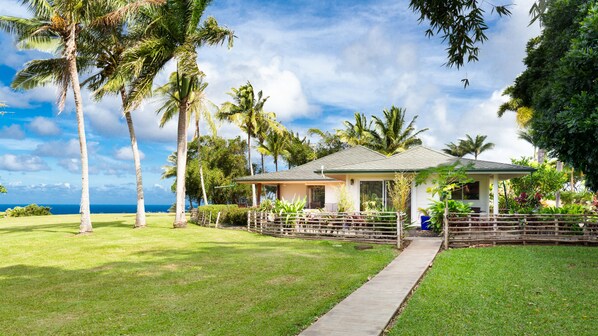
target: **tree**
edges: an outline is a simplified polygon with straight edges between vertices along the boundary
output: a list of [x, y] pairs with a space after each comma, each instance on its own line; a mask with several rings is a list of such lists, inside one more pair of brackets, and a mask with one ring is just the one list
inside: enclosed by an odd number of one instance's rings
[[26, 5], [32, 17], [24, 18], [4, 16], [0, 16], [0, 29], [15, 35], [20, 48], [48, 51], [57, 54], [55, 58], [34, 60], [25, 64], [25, 68], [19, 71], [11, 84], [12, 88], [25, 90], [54, 83], [58, 88], [58, 110], [63, 111], [69, 87], [73, 90], [80, 148], [82, 187], [80, 210], [81, 216], [79, 232], [83, 234], [92, 232], [92, 226], [90, 213], [88, 157], [81, 92], [79, 80], [79, 67], [77, 59], [78, 51], [78, 40], [81, 34], [96, 20], [107, 13], [107, 1], [53, 0], [23, 0], [22, 4]]
[[7, 193], [7, 189], [1, 184], [0, 185], [0, 193]]
[[100, 100], [108, 94], [118, 94], [121, 98], [123, 114], [126, 121], [130, 139], [136, 176], [137, 203], [135, 227], [142, 228], [146, 226], [145, 206], [141, 163], [132, 116], [129, 106], [129, 97], [127, 92], [133, 79], [130, 72], [119, 71], [124, 62], [123, 55], [125, 50], [133, 45], [137, 37], [125, 33], [126, 29], [124, 23], [107, 27], [95, 27], [90, 33], [82, 51], [84, 56], [93, 60], [93, 66], [98, 70], [81, 84], [87, 85], [96, 100]]
[[308, 131], [308, 135], [312, 136], [317, 134], [320, 138], [320, 140], [315, 147], [315, 159], [317, 159], [334, 153], [345, 149], [349, 147], [348, 144], [344, 143], [336, 133], [325, 132], [319, 129], [315, 128], [310, 128]]
[[[258, 141], [258, 148], [264, 146], [266, 141], [267, 136], [272, 132], [276, 132], [281, 137], [286, 134], [286, 130], [283, 125], [276, 121], [271, 120], [272, 118], [267, 114], [261, 114], [257, 120], [255, 135]], [[260, 152], [261, 160], [261, 172], [265, 173], [264, 155], [268, 155], [258, 150]]]
[[450, 155], [458, 157], [462, 157], [468, 154], [465, 149], [461, 146], [461, 143], [456, 144], [452, 142], [446, 144], [446, 148], [442, 151]]
[[289, 135], [287, 132], [281, 133], [271, 130], [266, 135], [264, 142], [257, 147], [258, 151], [264, 155], [268, 155], [273, 157], [275, 166], [275, 170], [278, 171], [278, 159], [281, 155], [285, 155], [287, 153], [287, 149], [289, 142]]
[[[144, 31], [143, 38], [134, 46], [126, 51], [124, 56], [127, 62], [123, 68], [132, 70], [135, 76], [130, 95], [130, 104], [134, 106], [140, 103], [143, 98], [151, 94], [153, 81], [156, 76], [170, 60], [175, 60], [181, 90], [188, 91], [190, 85], [197, 81], [202, 74], [197, 65], [197, 48], [207, 45], [220, 45], [228, 40], [228, 48], [232, 47], [234, 35], [232, 31], [224, 27], [219, 26], [216, 20], [212, 17], [202, 20], [204, 13], [211, 0], [168, 0], [165, 5], [149, 10], [143, 11], [136, 17], [134, 29], [140, 29]], [[179, 104], [177, 131], [177, 181], [182, 182], [186, 178], [187, 126], [188, 101], [183, 99]], [[173, 224], [175, 228], [186, 227], [185, 206], [185, 183], [177, 183], [175, 220]]]
[[415, 129], [415, 122], [418, 116], [414, 116], [408, 125], [405, 119], [406, 110], [393, 106], [389, 109], [383, 109], [383, 119], [373, 115], [374, 129], [371, 133], [372, 135], [372, 148], [386, 155], [390, 155], [401, 152], [411, 147], [422, 144], [422, 141], [416, 136], [428, 130], [428, 127], [417, 131]]
[[[259, 91], [256, 96], [252, 85], [249, 81], [247, 84], [237, 88], [232, 88], [232, 92], [228, 93], [233, 99], [233, 102], [224, 102], [216, 116], [221, 120], [225, 120], [231, 122], [239, 127], [242, 131], [246, 133], [247, 137], [248, 151], [247, 149], [248, 162], [250, 173], [253, 177], [254, 172], [251, 160], [251, 138], [256, 136], [257, 129], [264, 129], [263, 123], [272, 124], [276, 124], [275, 114], [271, 112], [267, 113], [263, 111], [263, 107], [269, 97], [263, 97], [262, 91]], [[255, 185], [252, 185], [252, 206], [257, 206], [257, 199], [255, 189]]]
[[508, 111], [516, 113], [516, 119], [517, 123], [520, 128], [524, 128], [528, 127], [532, 117], [533, 113], [533, 109], [527, 106], [523, 105], [523, 99], [513, 97], [514, 87], [510, 86], [503, 91], [502, 96], [509, 96], [509, 101], [504, 103], [499, 106], [499, 110], [497, 112], [497, 116], [500, 118]]
[[355, 123], [354, 124], [349, 121], [345, 121], [343, 122], [345, 129], [341, 130], [337, 130], [336, 132], [341, 141], [346, 143], [351, 146], [364, 145], [369, 145], [372, 140], [372, 134], [371, 127], [372, 121], [368, 122], [367, 117], [363, 114], [356, 111], [354, 115], [355, 119]]
[[598, 4], [594, 1], [572, 0], [554, 0], [549, 3], [546, 13], [542, 16], [544, 27], [542, 34], [528, 43], [527, 54], [524, 62], [527, 68], [515, 81], [512, 97], [520, 99], [525, 106], [530, 106], [534, 112], [530, 124], [534, 139], [538, 146], [547, 150], [553, 157], [557, 157], [561, 160], [586, 174], [586, 185], [593, 190], [598, 190], [598, 161], [593, 159], [598, 157], [598, 147], [588, 140], [595, 138], [595, 130], [598, 126], [598, 122], [595, 117], [598, 104], [598, 82], [596, 82], [596, 64], [598, 64]]
[[464, 140], [460, 140], [459, 145], [466, 154], [473, 154], [476, 161], [478, 156], [482, 153], [486, 151], [494, 148], [495, 144], [490, 142], [485, 143], [487, 136], [485, 135], [476, 135], [474, 140], [470, 135], [466, 134], [466, 138]]
[[302, 165], [316, 158], [316, 153], [312, 147], [309, 140], [305, 137], [301, 138], [298, 133], [288, 132], [289, 141], [288, 139], [286, 150], [282, 154], [283, 158], [287, 161], [289, 169], [292, 167]]

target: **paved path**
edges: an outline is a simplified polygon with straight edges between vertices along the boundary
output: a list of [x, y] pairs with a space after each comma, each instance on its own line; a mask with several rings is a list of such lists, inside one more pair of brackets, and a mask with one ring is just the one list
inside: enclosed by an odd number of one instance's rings
[[432, 262], [441, 245], [441, 240], [434, 238], [427, 238], [423, 239], [414, 239], [404, 251], [384, 269], [372, 279], [354, 292], [300, 334], [304, 336], [327, 335], [359, 336], [366, 335], [380, 335], [393, 317], [401, 305]]

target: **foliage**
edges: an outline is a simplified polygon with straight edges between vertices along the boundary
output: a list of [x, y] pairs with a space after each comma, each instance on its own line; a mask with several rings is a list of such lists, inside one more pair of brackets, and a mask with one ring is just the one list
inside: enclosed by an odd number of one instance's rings
[[545, 162], [541, 164], [533, 161], [529, 158], [524, 157], [520, 159], [511, 159], [512, 163], [518, 165], [531, 167], [537, 170], [531, 174], [521, 177], [511, 179], [510, 181], [514, 194], [519, 196], [525, 193], [528, 195], [534, 195], [538, 194], [545, 198], [550, 198], [554, 197], [555, 193], [563, 188], [563, 184], [567, 182], [567, 172], [558, 172], [554, 166], [549, 162]]
[[594, 195], [595, 194], [587, 190], [577, 192], [575, 191], [560, 191], [561, 202], [564, 204], [587, 204], [592, 202]]
[[288, 153], [287, 149], [289, 145], [289, 135], [286, 131], [282, 132], [274, 130], [270, 130], [265, 133], [264, 141], [259, 145], [257, 149], [261, 154], [266, 155], [272, 156], [274, 161], [275, 166], [275, 170], [278, 171], [278, 160], [281, 155], [283, 156]]
[[549, 2], [546, 13], [542, 16], [544, 28], [540, 36], [529, 41], [525, 60], [526, 70], [516, 79], [511, 97], [520, 100], [522, 105], [533, 109], [530, 126], [533, 130], [533, 137], [539, 148], [543, 148], [549, 151], [551, 155], [585, 173], [587, 186], [594, 191], [598, 190], [598, 161], [591, 159], [598, 156], [598, 146], [587, 140], [595, 138], [595, 130], [598, 126], [597, 112], [598, 100], [598, 84], [596, 78], [598, 59], [598, 5], [595, 1], [577, 0], [557, 0]]
[[416, 131], [415, 122], [418, 116], [414, 116], [408, 124], [406, 124], [406, 109], [391, 106], [391, 109], [383, 109], [383, 119], [373, 115], [374, 128], [371, 133], [372, 137], [371, 147], [383, 154], [390, 155], [404, 151], [416, 145], [421, 145], [421, 140], [417, 136], [429, 129], [427, 128]]
[[10, 208], [6, 209], [5, 214], [6, 217], [18, 217], [39, 216], [52, 215], [50, 207], [43, 206], [39, 206], [35, 204], [30, 204], [24, 207], [18, 207]]
[[1, 184], [0, 185], [0, 193], [7, 193], [7, 189]]
[[455, 66], [459, 68], [463, 66], [465, 62], [473, 62], [478, 60], [479, 49], [479, 45], [488, 39], [485, 32], [488, 28], [485, 10], [481, 5], [484, 4], [491, 6], [492, 12], [496, 12], [499, 17], [511, 15], [508, 5], [494, 5], [488, 2], [483, 1], [451, 0], [410, 0], [410, 8], [420, 15], [419, 20], [420, 23], [425, 21], [429, 22], [429, 27], [426, 31], [426, 36], [431, 37], [441, 33], [442, 40], [448, 42], [448, 46], [447, 50], [448, 58], [446, 65], [449, 67]]
[[360, 145], [367, 146], [371, 144], [372, 140], [372, 134], [371, 127], [372, 121], [368, 122], [366, 117], [363, 113], [355, 112], [354, 116], [355, 120], [355, 124], [347, 120], [343, 122], [345, 129], [337, 130], [336, 133], [339, 138], [342, 142], [346, 143], [350, 146], [355, 146]]
[[596, 264], [598, 249], [581, 246], [500, 246], [485, 248], [450, 249], [438, 254], [432, 267], [428, 271], [389, 333], [390, 336], [408, 335], [593, 335], [598, 328], [598, 321], [590, 315], [598, 301], [598, 268]]
[[444, 152], [448, 154], [453, 156], [462, 157], [468, 154], [474, 155], [475, 160], [482, 153], [495, 147], [494, 143], [489, 142], [485, 143], [487, 136], [485, 135], [476, 135], [474, 140], [468, 133], [464, 139], [459, 139], [458, 144], [450, 143], [446, 144], [447, 148], [443, 149]]
[[351, 212], [355, 210], [353, 199], [352, 199], [350, 194], [347, 189], [346, 185], [345, 185], [338, 187], [338, 193], [339, 197], [338, 204], [338, 212]]
[[579, 204], [567, 204], [560, 207], [545, 207], [540, 210], [539, 213], [544, 214], [588, 214], [592, 213], [592, 209], [588, 206], [583, 205]]
[[434, 196], [438, 196], [441, 201], [451, 198], [451, 192], [462, 187], [466, 184], [472, 182], [473, 180], [467, 176], [467, 170], [471, 168], [471, 164], [463, 166], [458, 160], [455, 163], [446, 165], [441, 165], [423, 170], [418, 173], [415, 178], [416, 184], [420, 185], [430, 180], [433, 186], [427, 188], [427, 192]]
[[[445, 207], [445, 202], [441, 201], [434, 201], [429, 207], [426, 212], [430, 217], [428, 228], [433, 231], [438, 233], [442, 231], [443, 227], [443, 223]], [[449, 213], [462, 214], [471, 213], [471, 207], [469, 204], [459, 201], [450, 199], [446, 201], [446, 205]]]
[[[375, 245], [370, 251], [355, 250], [356, 243], [276, 238], [246, 232], [242, 230], [217, 230], [191, 225], [185, 230], [170, 229], [174, 215], [148, 214], [148, 228], [141, 230], [130, 230], [135, 220], [131, 215], [93, 215], [94, 223], [98, 223], [95, 235], [79, 238], [73, 237], [72, 223], [78, 221], [75, 215], [0, 219], [1, 236], [0, 255], [9, 257], [0, 257], [2, 303], [0, 307], [0, 335], [72, 335], [76, 334], [99, 335], [243, 335], [251, 336], [295, 335], [313, 322], [314, 317], [322, 315], [387, 265], [398, 253], [389, 245]], [[93, 312], [93, 324], [89, 318], [89, 312]]]
[[389, 189], [389, 195], [392, 201], [393, 208], [397, 211], [405, 213], [407, 208], [407, 203], [409, 199], [411, 193], [411, 189], [412, 183], [415, 179], [415, 174], [395, 173], [394, 179]]
[[274, 202], [273, 211], [274, 213], [283, 214], [293, 214], [302, 212], [305, 207], [307, 201], [308, 200], [305, 198], [294, 200], [290, 201], [276, 199]]
[[226, 204], [215, 204], [213, 205], [206, 205], [197, 207], [197, 212], [208, 212], [211, 216], [212, 223], [215, 223], [219, 212], [220, 215], [219, 225], [226, 226], [247, 226], [247, 214], [250, 209], [248, 208], [240, 208], [234, 204], [230, 205]]
[[287, 144], [286, 149], [282, 154], [283, 158], [287, 161], [289, 169], [296, 166], [302, 165], [312, 160], [316, 159], [316, 153], [312, 147], [309, 140], [305, 137], [301, 138], [298, 133], [288, 132], [288, 140]]
[[315, 159], [321, 158], [345, 149], [349, 147], [349, 145], [343, 142], [340, 137], [337, 133], [324, 132], [319, 129], [315, 128], [310, 128], [308, 132], [309, 135], [316, 135], [320, 136], [320, 140], [315, 147]]

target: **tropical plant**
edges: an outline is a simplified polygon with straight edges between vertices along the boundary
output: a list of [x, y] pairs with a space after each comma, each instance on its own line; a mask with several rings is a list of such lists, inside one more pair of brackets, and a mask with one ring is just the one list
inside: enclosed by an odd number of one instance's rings
[[485, 142], [487, 137], [486, 135], [476, 135], [474, 140], [469, 134], [466, 134], [466, 139], [460, 140], [459, 145], [467, 154], [472, 154], [476, 161], [480, 154], [486, 151], [490, 150], [494, 148], [494, 143], [489, 142]]
[[265, 145], [266, 139], [272, 132], [276, 132], [281, 137], [286, 133], [286, 129], [283, 125], [276, 121], [268, 120], [270, 119], [268, 114], [263, 114], [257, 121], [255, 132], [255, 136], [258, 142], [258, 151], [261, 157], [261, 172], [263, 173], [266, 171], [265, 168], [264, 156], [269, 154], [262, 153], [259, 149], [259, 147], [264, 147]]
[[529, 158], [524, 157], [520, 159], [513, 159], [511, 160], [513, 164], [535, 168], [536, 170], [532, 174], [521, 177], [511, 179], [510, 182], [512, 188], [515, 195], [520, 195], [524, 193], [528, 195], [534, 195], [538, 194], [545, 198], [552, 198], [558, 191], [562, 189], [568, 178], [567, 172], [558, 171], [551, 162], [538, 163], [533, 161]]
[[8, 208], [5, 212], [6, 217], [18, 217], [39, 216], [52, 215], [50, 207], [44, 206], [39, 206], [36, 204], [30, 204], [24, 207], [20, 207]]
[[462, 147], [460, 143], [456, 144], [452, 142], [446, 144], [446, 148], [443, 149], [443, 153], [444, 152], [450, 155], [458, 157], [462, 157], [468, 154], [464, 148]]
[[373, 115], [374, 129], [371, 133], [372, 138], [371, 145], [374, 149], [386, 155], [390, 155], [404, 151], [416, 145], [421, 145], [421, 140], [417, 136], [429, 129], [426, 128], [416, 131], [415, 126], [415, 122], [418, 116], [414, 116], [411, 121], [407, 124], [405, 119], [406, 111], [405, 109], [393, 106], [389, 109], [383, 109], [383, 119]]
[[449, 199], [453, 191], [463, 187], [464, 185], [473, 181], [474, 180], [467, 176], [467, 170], [471, 168], [471, 164], [467, 165], [463, 165], [458, 161], [452, 164], [441, 165], [423, 170], [418, 173], [415, 178], [416, 184], [420, 185], [424, 183], [431, 182], [432, 186], [427, 188], [427, 192], [434, 196], [438, 196], [441, 201]]
[[89, 27], [100, 22], [100, 18], [105, 16], [111, 8], [114, 1], [105, 0], [92, 1], [70, 0], [22, 0], [22, 4], [26, 6], [31, 16], [26, 18], [4, 16], [0, 16], [0, 29], [16, 36], [18, 47], [25, 49], [36, 49], [56, 54], [55, 58], [33, 60], [25, 64], [25, 68], [17, 73], [11, 85], [13, 88], [26, 90], [41, 86], [52, 84], [58, 86], [58, 110], [63, 111], [69, 86], [73, 91], [80, 148], [82, 187], [81, 202], [80, 206], [81, 216], [79, 233], [86, 233], [93, 232], [90, 214], [88, 161], [87, 144], [84, 125], [84, 118], [81, 91], [79, 80], [79, 67], [86, 59], [77, 59], [80, 36], [86, 33]]
[[389, 191], [389, 195], [392, 201], [393, 208], [399, 212], [405, 213], [406, 215], [407, 203], [410, 197], [412, 184], [415, 180], [415, 175], [406, 173], [395, 173], [394, 179], [390, 186]]
[[331, 133], [327, 131], [325, 132], [319, 129], [315, 128], [310, 128], [307, 134], [311, 136], [316, 135], [320, 137], [320, 140], [315, 147], [315, 159], [321, 158], [323, 157], [348, 148], [349, 146], [341, 140], [337, 133]]
[[0, 185], [0, 193], [7, 193], [7, 189], [1, 184]]
[[301, 138], [298, 133], [288, 132], [288, 140], [287, 144], [286, 149], [282, 154], [283, 158], [287, 161], [289, 169], [292, 167], [302, 165], [316, 158], [316, 154], [314, 150], [311, 146], [310, 141], [305, 137]]
[[280, 156], [286, 154], [289, 142], [289, 137], [290, 135], [286, 132], [282, 133], [272, 130], [270, 130], [266, 135], [263, 143], [258, 146], [258, 151], [264, 155], [268, 155], [273, 157], [274, 162], [275, 166], [275, 170], [278, 171], [278, 160]]
[[[264, 112], [263, 109], [268, 97], [263, 97], [262, 91], [259, 91], [256, 96], [252, 85], [250, 82], [238, 88], [232, 88], [232, 92], [228, 93], [233, 99], [233, 102], [224, 102], [217, 114], [218, 119], [228, 121], [238, 126], [247, 136], [248, 149], [247, 154], [250, 174], [254, 176], [254, 171], [251, 159], [251, 138], [256, 137], [258, 129], [264, 129], [264, 124], [277, 125], [275, 114], [271, 112]], [[252, 183], [252, 206], [257, 206], [257, 199], [255, 185]]]
[[354, 203], [348, 190], [347, 189], [346, 185], [342, 185], [344, 186], [339, 187], [338, 192], [339, 197], [338, 208], [338, 212], [350, 212], [354, 211], [355, 208]]
[[371, 126], [372, 122], [368, 122], [367, 117], [363, 114], [356, 111], [354, 115], [355, 123], [351, 123], [350, 121], [345, 121], [343, 122], [345, 129], [335, 131], [338, 137], [339, 137], [341, 141], [346, 143], [351, 146], [364, 145], [369, 145], [372, 140]]
[[510, 97], [508, 101], [500, 105], [496, 115], [500, 118], [508, 111], [516, 113], [516, 122], [520, 128], [527, 128], [530, 122], [533, 115], [533, 109], [527, 106], [523, 105], [523, 99], [513, 97], [514, 86], [509, 86], [503, 91], [502, 95]]
[[135, 25], [131, 28], [143, 30], [143, 38], [132, 47], [125, 51], [124, 57], [127, 61], [123, 68], [134, 73], [135, 78], [129, 97], [130, 105], [135, 106], [140, 103], [143, 98], [151, 94], [153, 81], [157, 75], [169, 61], [176, 60], [177, 86], [181, 90], [179, 106], [177, 128], [177, 174], [176, 211], [173, 226], [177, 228], [186, 226], [185, 205], [185, 185], [186, 169], [188, 101], [184, 99], [193, 86], [200, 82], [202, 74], [197, 64], [197, 48], [208, 45], [220, 45], [228, 40], [228, 48], [232, 47], [234, 35], [232, 31], [219, 25], [213, 17], [202, 19], [210, 0], [169, 0], [162, 6], [141, 12], [136, 16]]
[[450, 199], [445, 201], [435, 201], [428, 207], [426, 212], [430, 217], [428, 228], [433, 231], [438, 233], [442, 231], [443, 224], [443, 220], [445, 212], [458, 215], [459, 214], [466, 214], [471, 212], [471, 207], [469, 204], [459, 201]]

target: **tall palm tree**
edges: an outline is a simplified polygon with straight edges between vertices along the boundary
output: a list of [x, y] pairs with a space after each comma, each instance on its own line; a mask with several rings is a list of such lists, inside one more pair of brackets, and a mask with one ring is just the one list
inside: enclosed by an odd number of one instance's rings
[[286, 150], [282, 154], [283, 158], [287, 161], [289, 170], [293, 166], [298, 166], [306, 163], [315, 159], [316, 159], [316, 152], [312, 147], [310, 141], [305, 137], [301, 138], [298, 132], [296, 133], [288, 132], [288, 137], [289, 139], [287, 143]]
[[[175, 60], [182, 90], [202, 75], [197, 64], [197, 48], [207, 45], [220, 45], [227, 41], [229, 48], [232, 47], [234, 33], [225, 27], [221, 27], [212, 16], [202, 21], [203, 14], [212, 0], [168, 0], [165, 5], [149, 10], [141, 11], [140, 15], [136, 17], [136, 25], [131, 29], [139, 29], [144, 31], [144, 37], [134, 46], [126, 51], [124, 56], [128, 61], [124, 67], [131, 70], [136, 78], [132, 85], [132, 89], [129, 96], [130, 104], [134, 106], [140, 103], [143, 98], [151, 94], [153, 81], [157, 75], [170, 60]], [[177, 228], [186, 227], [185, 204], [185, 188], [187, 140], [186, 133], [189, 102], [183, 99], [178, 106], [177, 147], [177, 161], [176, 211], [173, 226]]]
[[[263, 107], [269, 97], [263, 97], [262, 90], [255, 94], [252, 84], [250, 82], [238, 88], [232, 88], [232, 92], [228, 93], [233, 99], [233, 102], [224, 102], [217, 114], [217, 118], [231, 122], [239, 127], [247, 135], [248, 149], [248, 162], [250, 174], [254, 175], [253, 165], [251, 161], [251, 137], [255, 138], [257, 134], [257, 130], [265, 127], [260, 123], [264, 123], [275, 126], [277, 125], [275, 114], [271, 112], [264, 112]], [[257, 199], [255, 185], [252, 183], [252, 206], [257, 206]]]
[[474, 140], [470, 135], [466, 134], [466, 139], [460, 141], [460, 146], [465, 150], [467, 154], [472, 154], [476, 160], [481, 153], [494, 148], [495, 144], [490, 142], [485, 143], [487, 136], [485, 135], [476, 135]]
[[264, 142], [257, 147], [258, 151], [264, 155], [268, 155], [273, 157], [275, 166], [275, 170], [278, 171], [278, 159], [281, 155], [285, 155], [287, 153], [287, 149], [289, 142], [289, 135], [287, 132], [281, 133], [276, 131], [270, 130], [266, 135]]
[[26, 6], [32, 17], [24, 18], [4, 16], [0, 16], [0, 29], [15, 35], [19, 47], [29, 49], [37, 49], [51, 52], [57, 56], [49, 59], [34, 60], [27, 63], [24, 68], [18, 72], [11, 86], [16, 89], [31, 89], [38, 86], [53, 84], [58, 87], [58, 110], [63, 111], [69, 86], [73, 91], [80, 148], [82, 187], [80, 207], [81, 219], [79, 233], [88, 233], [93, 231], [90, 215], [88, 157], [82, 100], [79, 79], [79, 67], [77, 63], [78, 47], [78, 38], [89, 26], [92, 21], [105, 14], [107, 7], [104, 1], [56, 0], [21, 0], [22, 4]]
[[336, 132], [340, 139], [351, 146], [364, 145], [369, 145], [372, 140], [372, 132], [371, 127], [372, 121], [368, 122], [366, 117], [364, 113], [354, 112], [355, 123], [351, 123], [350, 121], [344, 121], [343, 123], [346, 129], [338, 130]]
[[527, 106], [524, 106], [523, 100], [518, 98], [513, 98], [512, 95], [514, 90], [514, 86], [509, 86], [503, 91], [502, 96], [509, 96], [509, 100], [499, 106], [499, 108], [496, 115], [500, 118], [508, 111], [516, 113], [516, 121], [519, 127], [526, 128], [529, 124], [533, 116], [533, 109]]
[[374, 129], [371, 134], [373, 139], [372, 144], [373, 148], [386, 155], [390, 155], [401, 152], [414, 146], [422, 143], [418, 136], [429, 129], [426, 128], [416, 131], [415, 126], [415, 122], [418, 116], [414, 116], [411, 121], [407, 124], [405, 118], [406, 110], [393, 106], [389, 109], [383, 110], [383, 119], [376, 116], [372, 116], [374, 123]]
[[89, 39], [82, 51], [85, 56], [94, 60], [97, 72], [83, 82], [93, 93], [95, 100], [101, 100], [106, 94], [120, 94], [123, 113], [129, 133], [136, 175], [137, 205], [136, 213], [135, 228], [142, 228], [146, 226], [146, 221], [142, 171], [140, 157], [129, 101], [128, 88], [132, 80], [131, 74], [124, 71], [119, 71], [123, 64], [123, 52], [134, 44], [136, 37], [125, 33], [125, 27], [121, 24], [92, 30], [88, 37]]
[[320, 158], [334, 153], [340, 151], [349, 147], [348, 144], [342, 141], [337, 133], [332, 133], [328, 131], [323, 131], [317, 128], [310, 128], [308, 131], [308, 135], [311, 136], [316, 135], [320, 137], [320, 141], [318, 143], [315, 148], [315, 159]]
[[461, 144], [461, 143], [456, 144], [452, 142], [446, 144], [446, 148], [442, 151], [450, 155], [458, 157], [462, 157], [468, 154]]
[[[264, 113], [259, 115], [257, 122], [257, 126], [255, 130], [255, 135], [258, 142], [258, 148], [265, 145], [266, 140], [268, 136], [271, 132], [276, 132], [279, 136], [283, 136], [286, 132], [285, 127], [277, 121], [273, 121], [267, 116], [269, 115]], [[260, 151], [261, 161], [261, 171], [265, 172], [264, 156], [269, 154], [265, 154]]]
[[[169, 82], [155, 90], [156, 94], [162, 98], [163, 104], [157, 111], [158, 114], [162, 113], [162, 117], [160, 123], [160, 127], [164, 127], [165, 123], [174, 118], [180, 110], [180, 105], [185, 101], [188, 105], [187, 109], [188, 115], [187, 125], [189, 125], [192, 117], [194, 120], [195, 129], [194, 136], [194, 140], [201, 136], [200, 129], [200, 119], [206, 120], [214, 136], [216, 133], [216, 127], [211, 116], [209, 109], [210, 103], [206, 97], [204, 91], [208, 84], [203, 81], [203, 77], [194, 77], [189, 83], [181, 82], [181, 77], [176, 71], [169, 76]], [[198, 156], [203, 203], [208, 205], [208, 202], [203, 173], [203, 165], [200, 151], [198, 150]]]

